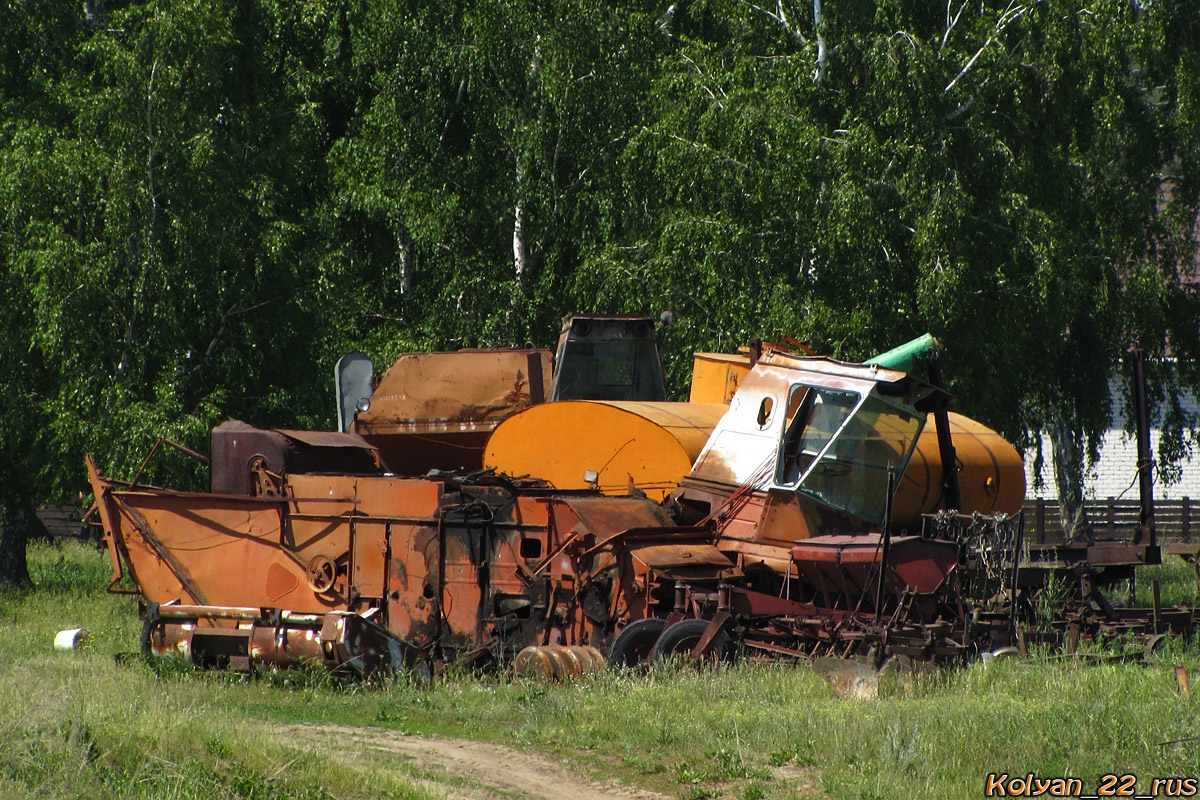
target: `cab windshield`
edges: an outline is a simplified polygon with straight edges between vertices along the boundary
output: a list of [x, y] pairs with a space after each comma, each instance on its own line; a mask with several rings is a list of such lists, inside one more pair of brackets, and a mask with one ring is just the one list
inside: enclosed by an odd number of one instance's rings
[[776, 481], [809, 495], [823, 503], [843, 510], [876, 524], [883, 522], [886, 504], [888, 466], [894, 466], [898, 477], [903, 474], [924, 422], [924, 416], [893, 405], [876, 396], [826, 388], [797, 385], [792, 388], [788, 403], [789, 421], [785, 429]]

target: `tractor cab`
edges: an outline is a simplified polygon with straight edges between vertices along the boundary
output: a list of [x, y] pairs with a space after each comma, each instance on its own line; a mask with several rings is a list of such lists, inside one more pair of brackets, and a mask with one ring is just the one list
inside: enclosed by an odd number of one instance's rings
[[878, 383], [865, 392], [796, 382], [788, 390], [788, 411], [778, 451], [773, 485], [792, 488], [818, 502], [849, 513], [875, 524], [883, 523], [889, 468], [898, 476], [904, 473], [927, 416], [901, 400], [880, 395]]
[[770, 350], [748, 372], [676, 496], [685, 517], [712, 519], [725, 548], [749, 557], [759, 558], [778, 570], [786, 570], [786, 558], [778, 558], [797, 540], [833, 533], [854, 534], [880, 530], [886, 512], [889, 469], [895, 473], [898, 495], [929, 482], [910, 479], [906, 474], [930, 412], [944, 410], [950, 396], [941, 389], [906, 373], [873, 365], [855, 364]]

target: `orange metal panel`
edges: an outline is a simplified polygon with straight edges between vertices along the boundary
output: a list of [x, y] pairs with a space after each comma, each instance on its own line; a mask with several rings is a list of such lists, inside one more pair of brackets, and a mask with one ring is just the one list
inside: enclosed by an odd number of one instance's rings
[[280, 507], [251, 500], [165, 492], [112, 492], [120, 511], [120, 531], [136, 583], [148, 601], [164, 603], [178, 601], [227, 606], [280, 606], [306, 613], [325, 612], [337, 604], [336, 597], [318, 597], [308, 588], [305, 565], [280, 548]]
[[732, 568], [732, 564], [713, 544], [689, 543], [687, 544], [656, 544], [634, 547], [630, 549], [634, 558], [652, 568], [660, 570], [682, 567], [717, 567], [721, 569]]
[[289, 474], [287, 478], [288, 489], [287, 496], [293, 498], [289, 504], [289, 511], [294, 514], [309, 514], [334, 517], [351, 513], [356, 509], [355, 496], [357, 478], [351, 475], [307, 474]]
[[[601, 535], [614, 533], [634, 528], [651, 528], [669, 525], [670, 521], [660, 506], [634, 498], [590, 497], [560, 498], [555, 504], [556, 512], [560, 504], [569, 507], [590, 533]], [[566, 528], [560, 524], [557, 527], [562, 532]]]
[[417, 517], [432, 516], [437, 513], [439, 496], [442, 484], [436, 481], [390, 477], [358, 477], [356, 481], [355, 496], [357, 500], [356, 510], [360, 515]]
[[436, 617], [436, 546], [437, 534], [436, 525], [399, 524], [392, 525], [391, 538], [393, 559], [389, 578], [392, 586], [388, 602], [389, 626], [395, 633], [420, 645], [426, 644], [431, 640]]
[[521, 524], [536, 526], [547, 526], [550, 516], [550, 502], [545, 498], [518, 495], [514, 507], [513, 513], [514, 521]]
[[773, 490], [767, 493], [762, 515], [759, 523], [761, 539], [781, 545], [790, 546], [792, 542], [817, 535], [818, 518], [808, 503], [802, 503], [795, 492]]
[[717, 403], [728, 405], [750, 369], [750, 361], [748, 355], [713, 353], [695, 353], [693, 357], [693, 368], [689, 402], [696, 403]]
[[370, 408], [356, 415], [354, 430], [379, 449], [390, 470], [398, 474], [420, 475], [431, 469], [479, 469], [487, 437], [499, 422], [519, 410], [544, 402], [549, 395], [552, 376], [552, 353], [548, 350], [516, 349], [494, 349], [402, 355], [383, 376], [370, 399]]

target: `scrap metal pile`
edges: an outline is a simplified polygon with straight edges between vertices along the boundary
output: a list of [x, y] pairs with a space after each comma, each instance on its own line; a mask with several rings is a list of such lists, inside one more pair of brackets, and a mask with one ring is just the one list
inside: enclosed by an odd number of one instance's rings
[[[1115, 634], [1155, 643], [1166, 632], [1190, 635], [1197, 619], [1191, 610], [1114, 609], [1101, 590], [1160, 560], [1150, 509], [1129, 541], [1031, 546], [1023, 541], [1019, 512], [1025, 489], [1021, 457], [996, 432], [948, 410], [928, 337], [863, 364], [851, 364], [754, 341], [744, 354], [696, 354], [690, 402], [666, 403], [653, 323], [647, 318], [568, 317], [557, 350], [479, 350], [402, 356], [378, 381], [362, 355], [338, 364], [340, 432], [265, 430], [231, 420], [211, 432], [211, 492], [185, 493], [105, 477], [87, 460], [98, 513], [114, 568], [112, 588], [142, 598], [145, 652], [238, 670], [316, 662], [347, 675], [434, 668], [451, 663], [563, 676], [620, 666], [681, 654], [697, 659], [846, 657], [951, 662], [1002, 648], [1048, 642], [1073, 649], [1082, 641]], [[912, 374], [928, 358], [930, 380]]]

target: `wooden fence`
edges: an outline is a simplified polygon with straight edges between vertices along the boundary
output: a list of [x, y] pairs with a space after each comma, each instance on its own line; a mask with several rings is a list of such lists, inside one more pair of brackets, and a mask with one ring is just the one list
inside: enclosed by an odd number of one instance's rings
[[[1084, 502], [1096, 539], [1129, 539], [1137, 528], [1140, 517], [1140, 504], [1137, 500], [1109, 499]], [[1191, 542], [1193, 534], [1200, 540], [1200, 530], [1195, 529], [1195, 511], [1188, 497], [1180, 500], [1156, 500], [1154, 504], [1155, 526], [1158, 538], [1163, 541]], [[1023, 506], [1027, 541], [1039, 543], [1062, 541], [1058, 500], [1028, 499]]]
[[78, 506], [72, 505], [57, 505], [55, 506], [45, 506], [37, 510], [37, 515], [45, 527], [47, 532], [52, 539], [71, 538], [82, 538], [88, 536], [88, 530], [81, 521], [81, 515]]

